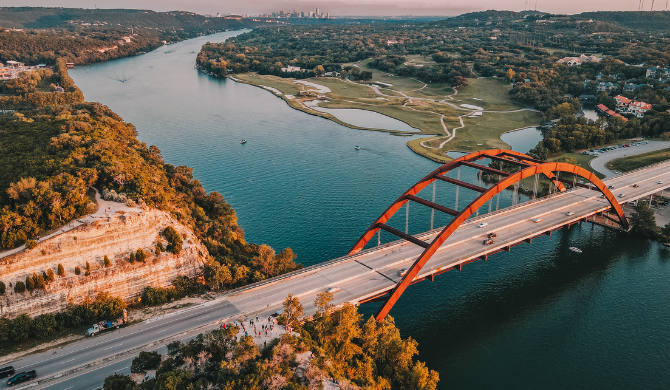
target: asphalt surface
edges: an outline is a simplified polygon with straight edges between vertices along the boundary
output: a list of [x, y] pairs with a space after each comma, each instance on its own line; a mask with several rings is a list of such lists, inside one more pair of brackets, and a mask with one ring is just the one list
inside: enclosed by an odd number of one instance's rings
[[[340, 288], [334, 295], [334, 304], [353, 303], [389, 290], [400, 280], [400, 270], [409, 267], [424, 249], [403, 240], [361, 252], [356, 255], [333, 260], [231, 292], [223, 297], [158, 318], [83, 340], [61, 348], [26, 357], [11, 363], [19, 371], [36, 369], [40, 380], [60, 372], [61, 379], [30, 388], [91, 389], [102, 385], [102, 380], [116, 370], [124, 371], [141, 346], [145, 350], [157, 349], [176, 338], [183, 339], [218, 325], [216, 321], [231, 321], [258, 315], [266, 316], [280, 310], [282, 302], [289, 293], [298, 296], [308, 315], [315, 311], [314, 302], [317, 294], [331, 287]], [[596, 190], [578, 189], [470, 219], [453, 234], [428, 262], [416, 278], [419, 279], [518, 243], [607, 209], [610, 205]], [[606, 181], [619, 201], [630, 201], [660, 191], [670, 184], [670, 163], [664, 163], [612, 178]], [[493, 245], [483, 245], [484, 237], [493, 231], [499, 234]], [[414, 236], [427, 242], [433, 240], [438, 230]], [[72, 373], [71, 370], [89, 365], [97, 360], [99, 365]], [[125, 351], [129, 353], [112, 360], [114, 356]], [[487, 227], [477, 227], [485, 222]], [[110, 360], [100, 362], [104, 357]]]
[[658, 141], [644, 141], [649, 143], [645, 145], [633, 146], [625, 148], [620, 148], [602, 153], [597, 157], [591, 160], [589, 163], [592, 168], [608, 177], [614, 176], [616, 174], [606, 167], [607, 163], [615, 159], [630, 156], [646, 153], [662, 149], [670, 148], [670, 142]]

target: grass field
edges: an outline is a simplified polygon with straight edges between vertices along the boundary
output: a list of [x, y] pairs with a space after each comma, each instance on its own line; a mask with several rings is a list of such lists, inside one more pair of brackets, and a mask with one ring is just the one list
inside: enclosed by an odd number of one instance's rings
[[[462, 88], [449, 102], [456, 105], [467, 104], [481, 107], [486, 111], [506, 111], [504, 112], [484, 112], [481, 116], [468, 118], [469, 110], [460, 110], [439, 102], [455, 92], [447, 84], [425, 84], [413, 78], [392, 76], [387, 73], [373, 70], [373, 80], [393, 85], [387, 88], [381, 88], [381, 93], [388, 96], [383, 98], [367, 85], [334, 78], [313, 78], [308, 81], [327, 87], [332, 91], [326, 94], [328, 101], [319, 104], [324, 107], [361, 109], [376, 112], [402, 121], [426, 134], [436, 135], [437, 137], [412, 140], [408, 144], [415, 152], [437, 161], [448, 161], [445, 151], [456, 150], [467, 152], [495, 148], [510, 148], [499, 138], [502, 133], [512, 130], [539, 124], [541, 120], [539, 113], [527, 110], [515, 111], [524, 108], [512, 103], [508, 94], [510, 87], [507, 83], [497, 79], [469, 79], [467, 86]], [[290, 79], [252, 74], [243, 74], [234, 76], [246, 83], [274, 88], [286, 95], [294, 95], [294, 98], [282, 96], [291, 107], [316, 115], [322, 116], [353, 128], [359, 127], [341, 122], [331, 115], [317, 112], [304, 107], [298, 94], [304, 87]], [[458, 116], [462, 116], [465, 127], [456, 130], [456, 136], [441, 148], [436, 150], [447, 138], [440, 120], [442, 115], [449, 132], [453, 134], [453, 129], [461, 126]], [[359, 66], [364, 69], [366, 61], [362, 61]], [[420, 144], [425, 141], [428, 148]], [[413, 99], [402, 96], [401, 92]]]
[[656, 163], [670, 159], [670, 148], [660, 150], [633, 156], [616, 159], [607, 163], [607, 168], [614, 171], [626, 172]]
[[453, 103], [458, 105], [463, 104], [468, 104], [478, 106], [490, 111], [506, 111], [519, 109], [524, 107], [515, 104], [510, 100], [509, 93], [511, 86], [505, 82], [498, 79], [468, 79], [468, 85], [460, 90], [457, 95], [453, 96]]
[[594, 170], [589, 164], [590, 161], [596, 157], [589, 155], [584, 155], [580, 153], [565, 153], [561, 155], [548, 160], [553, 161], [559, 160], [563, 158], [574, 158], [576, 161], [576, 165], [589, 171], [594, 173], [598, 177], [602, 179], [606, 176], [599, 172]]

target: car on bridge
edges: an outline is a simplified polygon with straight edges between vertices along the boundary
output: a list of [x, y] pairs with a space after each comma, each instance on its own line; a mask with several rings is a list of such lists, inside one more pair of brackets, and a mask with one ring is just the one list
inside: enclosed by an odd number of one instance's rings
[[408, 273], [408, 268], [404, 268], [399, 271], [398, 270], [398, 274], [399, 276], [403, 276]]
[[1, 369], [0, 370], [0, 378], [2, 378], [16, 374], [15, 373], [15, 368], [14, 370], [13, 366], [8, 366]]
[[492, 239], [490, 238], [495, 238], [497, 237], [497, 233], [493, 232], [492, 232], [488, 234], [487, 237], [487, 238]]
[[639, 186], [639, 184], [637, 183], [633, 185], [633, 188], [638, 188]]
[[619, 196], [621, 198], [625, 197], [626, 195], [622, 193], [620, 193]]
[[483, 228], [489, 225], [487, 224], [489, 223], [482, 222], [484, 223], [480, 223], [478, 226], [478, 228]]
[[492, 245], [494, 242], [495, 241], [491, 239], [487, 239], [483, 241], [483, 244], [486, 245]]
[[536, 218], [532, 221], [535, 223], [538, 223], [542, 221], [542, 218]]
[[333, 294], [340, 291], [342, 289], [339, 287], [331, 287], [327, 289], [326, 292], [329, 293]]
[[35, 370], [30, 370], [30, 371], [18, 373], [8, 380], [7, 384], [8, 386], [12, 386], [16, 384], [28, 381], [33, 379], [37, 376]]
[[660, 180], [656, 183], [659, 184], [663, 184], [663, 182], [664, 181]]

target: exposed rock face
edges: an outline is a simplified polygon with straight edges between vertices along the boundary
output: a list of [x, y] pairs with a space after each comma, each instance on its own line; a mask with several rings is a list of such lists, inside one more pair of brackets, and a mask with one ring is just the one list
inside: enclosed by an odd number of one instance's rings
[[[195, 276], [202, 268], [208, 252], [189, 228], [176, 221], [168, 214], [159, 210], [135, 208], [125, 213], [118, 212], [111, 216], [94, 218], [90, 216], [81, 220], [85, 224], [42, 241], [35, 248], [2, 258], [0, 262], [0, 280], [6, 284], [8, 290], [0, 299], [0, 316], [12, 318], [23, 313], [33, 316], [63, 311], [68, 302], [79, 303], [86, 297], [94, 298], [99, 292], [106, 292], [129, 301], [139, 296], [145, 286], [166, 287], [178, 275]], [[17, 281], [25, 281], [26, 276], [36, 273], [40, 274], [50, 268], [56, 274], [59, 263], [65, 268], [65, 275], [48, 284], [45, 290], [35, 290], [31, 292], [17, 293], [12, 290]], [[158, 240], [165, 241], [159, 234], [166, 226], [173, 226], [182, 237], [183, 245], [180, 254], [162, 253], [156, 257], [154, 250]], [[129, 264], [129, 254], [140, 248], [147, 254], [146, 262]], [[103, 260], [105, 255], [111, 260], [111, 266], [105, 269]], [[90, 275], [84, 277], [86, 262], [90, 264]], [[75, 275], [75, 267], [80, 267], [82, 275]]]

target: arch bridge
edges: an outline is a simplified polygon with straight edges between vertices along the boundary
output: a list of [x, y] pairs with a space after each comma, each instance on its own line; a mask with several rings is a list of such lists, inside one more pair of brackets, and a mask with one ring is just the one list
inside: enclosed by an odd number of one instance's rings
[[[566, 183], [573, 188], [585, 188], [602, 193], [615, 213], [615, 218], [606, 217], [619, 223], [623, 229], [628, 229], [628, 224], [621, 206], [606, 185], [594, 174], [580, 167], [565, 162], [547, 162], [535, 159], [524, 154], [508, 150], [494, 149], [468, 154], [443, 165], [420, 180], [401, 195], [374, 221], [352, 248], [348, 255], [353, 255], [359, 252], [378, 234], [383, 230], [424, 249], [400, 280], [390, 292], [366, 301], [385, 301], [375, 316], [379, 320], [384, 319], [393, 306], [429, 260], [446, 240], [469, 218], [478, 212], [488, 201], [491, 212], [491, 202], [494, 197], [510, 187], [514, 188], [513, 200], [516, 201], [519, 182], [530, 177], [535, 177], [535, 196], [537, 192], [538, 177], [543, 177], [549, 180], [550, 194], [553, 187], [558, 192], [566, 192]], [[418, 203], [434, 210], [449, 215], [454, 218], [429, 242], [408, 234], [407, 221], [405, 233], [386, 224], [390, 218], [406, 205], [408, 218], [410, 202]], [[435, 191], [431, 202], [416, 195], [437, 180], [449, 183], [456, 186], [456, 200], [460, 188], [476, 191], [480, 194], [462, 210], [457, 210], [435, 203]], [[479, 186], [460, 180], [460, 167], [466, 167], [478, 170]], [[487, 174], [489, 178], [497, 178], [497, 182], [488, 187], [481, 185], [482, 174]], [[459, 171], [456, 179], [445, 175], [455, 170]], [[480, 160], [490, 160], [488, 165], [476, 164]], [[431, 229], [433, 220], [431, 215]], [[564, 177], [560, 178], [562, 172]]]

